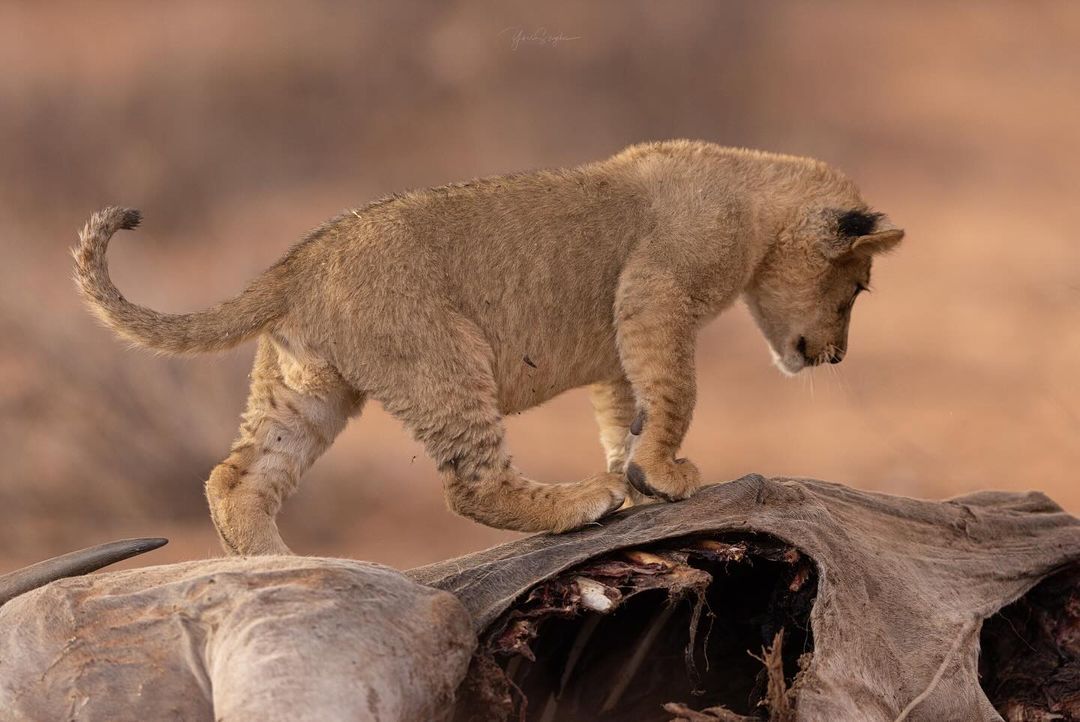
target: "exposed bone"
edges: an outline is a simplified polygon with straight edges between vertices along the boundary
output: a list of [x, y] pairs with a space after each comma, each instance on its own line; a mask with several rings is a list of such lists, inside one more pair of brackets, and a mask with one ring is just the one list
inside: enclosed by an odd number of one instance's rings
[[760, 722], [760, 718], [741, 715], [721, 707], [712, 707], [697, 711], [681, 703], [668, 703], [663, 706], [664, 710], [676, 716], [670, 722]]
[[656, 554], [640, 550], [626, 550], [624, 555], [630, 562], [640, 567], [657, 566], [666, 569], [671, 569], [677, 564], [670, 559], [665, 558]]
[[722, 542], [714, 539], [698, 539], [690, 547], [697, 551], [702, 551], [707, 553], [722, 561], [727, 561], [738, 562], [744, 560], [747, 550], [747, 545], [744, 543], [736, 543], [734, 544]]
[[596, 581], [583, 577], [575, 577], [574, 582], [578, 588], [581, 600], [581, 605], [586, 609], [603, 614], [607, 613], [614, 609], [621, 600], [621, 595], [618, 591]]

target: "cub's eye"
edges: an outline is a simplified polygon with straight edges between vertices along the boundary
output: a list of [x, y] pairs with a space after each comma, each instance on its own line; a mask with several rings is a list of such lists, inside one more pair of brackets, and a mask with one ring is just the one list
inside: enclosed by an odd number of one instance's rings
[[859, 294], [863, 292], [869, 292], [870, 290], [868, 287], [862, 284], [856, 284], [855, 288], [850, 300], [838, 307], [838, 313], [843, 314], [852, 308]]

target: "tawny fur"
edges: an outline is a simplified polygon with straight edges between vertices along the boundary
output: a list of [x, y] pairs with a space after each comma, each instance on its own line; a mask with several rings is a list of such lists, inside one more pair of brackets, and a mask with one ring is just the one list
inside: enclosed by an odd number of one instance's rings
[[[214, 469], [206, 486], [213, 519], [227, 552], [243, 554], [288, 553], [274, 523], [278, 510], [304, 473], [369, 397], [379, 401], [421, 440], [443, 476], [450, 508], [490, 526], [527, 531], [566, 531], [619, 509], [631, 492], [669, 500], [685, 498], [702, 484], [695, 465], [675, 457], [689, 425], [695, 400], [694, 347], [697, 330], [742, 295], [785, 372], [844, 357], [851, 304], [868, 280], [872, 254], [893, 247], [903, 235], [878, 214], [870, 214], [852, 181], [819, 161], [686, 141], [636, 145], [606, 160], [568, 169], [531, 172], [407, 193], [344, 214], [319, 227], [237, 297], [204, 312], [169, 316], [127, 302], [109, 280], [104, 251], [113, 232], [139, 224], [139, 212], [111, 207], [90, 217], [75, 253], [77, 282], [95, 314], [124, 338], [157, 351], [180, 354], [224, 349], [256, 337], [259, 341], [247, 411], [229, 457]], [[570, 388], [589, 385], [609, 470], [575, 482], [547, 486], [524, 477], [513, 467], [504, 439], [503, 415], [526, 410]]]

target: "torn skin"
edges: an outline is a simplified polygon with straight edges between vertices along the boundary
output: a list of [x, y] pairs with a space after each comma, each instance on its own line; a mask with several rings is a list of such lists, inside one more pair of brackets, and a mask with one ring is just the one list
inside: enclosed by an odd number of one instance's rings
[[455, 711], [455, 721], [514, 719], [541, 722], [592, 720], [687, 720], [791, 719], [801, 664], [808, 663], [812, 642], [808, 621], [818, 581], [813, 561], [790, 546], [765, 535], [727, 534], [670, 540], [660, 544], [603, 555], [538, 584], [484, 631]]

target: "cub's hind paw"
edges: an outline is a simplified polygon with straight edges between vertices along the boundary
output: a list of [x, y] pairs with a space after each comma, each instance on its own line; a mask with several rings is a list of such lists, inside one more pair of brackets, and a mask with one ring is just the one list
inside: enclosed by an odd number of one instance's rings
[[581, 527], [617, 512], [623, 505], [628, 493], [625, 481], [622, 475], [614, 473], [603, 473], [572, 483], [555, 485], [551, 487], [553, 494], [551, 509], [550, 531], [560, 533]]
[[451, 479], [446, 488], [448, 505], [456, 512], [488, 526], [525, 532], [547, 532], [560, 533], [581, 527], [613, 513], [621, 507], [629, 493], [623, 475], [616, 473], [603, 473], [574, 482], [561, 484], [544, 484], [522, 477], [511, 471], [506, 476], [493, 478], [484, 484], [474, 485]]

